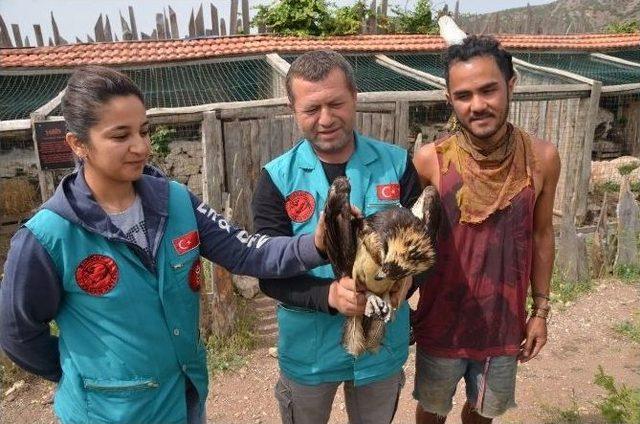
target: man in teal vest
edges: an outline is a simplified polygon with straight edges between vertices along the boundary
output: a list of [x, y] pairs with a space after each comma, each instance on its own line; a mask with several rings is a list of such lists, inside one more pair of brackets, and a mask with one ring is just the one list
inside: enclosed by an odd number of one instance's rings
[[[314, 51], [302, 55], [293, 62], [286, 78], [288, 96], [297, 124], [305, 137], [297, 145], [266, 165], [254, 192], [253, 207], [255, 229], [267, 235], [292, 235], [307, 232], [315, 227], [322, 211], [331, 182], [338, 176], [345, 175], [350, 179], [352, 189], [350, 201], [367, 216], [387, 207], [410, 206], [420, 193], [420, 183], [407, 151], [391, 144], [374, 140], [354, 132], [356, 113], [356, 85], [351, 67], [342, 55], [329, 51]], [[347, 412], [351, 423], [389, 423], [393, 418], [404, 379], [402, 368], [408, 356], [409, 332], [409, 308], [403, 298], [394, 320], [388, 326], [381, 349], [375, 354], [367, 353], [358, 357], [348, 354], [340, 343], [345, 316], [362, 314], [364, 310], [364, 296], [354, 290], [354, 282], [349, 277], [336, 281], [330, 266], [326, 265], [313, 270], [303, 277], [275, 281], [266, 279], [259, 280], [262, 291], [282, 302], [278, 305], [280, 378], [275, 389], [283, 423], [327, 423], [338, 385], [344, 383]]]

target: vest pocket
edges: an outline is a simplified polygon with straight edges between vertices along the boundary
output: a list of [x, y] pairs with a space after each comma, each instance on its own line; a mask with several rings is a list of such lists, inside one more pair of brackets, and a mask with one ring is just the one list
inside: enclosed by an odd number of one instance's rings
[[115, 380], [101, 380], [84, 378], [83, 383], [86, 394], [88, 416], [91, 422], [102, 423], [119, 423], [146, 422], [153, 418], [153, 414], [157, 407], [155, 403], [156, 391], [159, 386], [158, 382], [153, 379]]
[[278, 353], [282, 361], [286, 361], [292, 365], [312, 365], [316, 362], [317, 344], [317, 329], [316, 324], [318, 312], [312, 311], [280, 304], [277, 309], [277, 315], [279, 328], [278, 349]]

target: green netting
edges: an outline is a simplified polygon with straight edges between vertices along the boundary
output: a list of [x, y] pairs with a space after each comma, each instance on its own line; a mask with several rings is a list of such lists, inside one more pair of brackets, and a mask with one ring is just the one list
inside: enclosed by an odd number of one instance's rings
[[29, 118], [30, 113], [38, 109], [60, 93], [64, 88], [69, 77], [69, 74], [49, 74], [47, 75], [0, 75], [0, 120], [8, 120]]
[[[417, 70], [439, 77], [444, 78], [444, 69], [445, 65], [441, 54], [437, 53], [427, 53], [425, 54], [404, 54], [388, 55], [391, 59]], [[528, 70], [518, 67], [516, 67], [520, 73], [522, 81], [519, 82], [525, 85], [548, 84], [565, 84], [573, 82], [572, 80], [543, 73]]]
[[531, 53], [517, 53], [517, 57], [533, 64], [565, 70], [596, 80], [602, 81], [603, 85], [615, 85], [636, 83], [640, 81], [640, 68], [633, 68], [602, 61], [595, 59], [588, 53]]
[[[353, 68], [357, 86], [359, 92], [392, 91], [426, 91], [438, 89], [436, 87], [413, 79], [395, 72], [375, 62], [375, 56], [345, 56]], [[290, 63], [294, 61], [297, 56], [284, 56], [284, 59]]]
[[273, 97], [271, 87], [272, 68], [265, 60], [255, 59], [248, 60], [186, 65], [185, 64], [145, 69], [124, 70], [144, 92], [147, 108], [166, 107], [183, 107], [220, 102], [259, 100]]
[[415, 69], [439, 77], [444, 78], [444, 63], [442, 59], [442, 55], [437, 53], [430, 53], [426, 54], [407, 54], [387, 55], [392, 59], [398, 62]]
[[[267, 99], [272, 97], [271, 82], [272, 69], [265, 60], [252, 59], [248, 60], [200, 64], [184, 64], [144, 69], [123, 70], [141, 89], [145, 97], [146, 107], [151, 108], [185, 107], [210, 103]], [[69, 74], [0, 76], [0, 120], [7, 120], [28, 118], [30, 113], [53, 98], [65, 87]], [[60, 114], [60, 107], [54, 109], [53, 114]]]
[[640, 63], [640, 50], [624, 50], [626, 51], [608, 52], [604, 52], [608, 55], [617, 57], [623, 59]]

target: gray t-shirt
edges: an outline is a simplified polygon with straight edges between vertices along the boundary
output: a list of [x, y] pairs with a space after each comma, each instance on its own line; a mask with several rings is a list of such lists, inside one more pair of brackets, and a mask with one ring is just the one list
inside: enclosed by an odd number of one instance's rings
[[108, 214], [113, 224], [117, 227], [124, 233], [127, 240], [137, 245], [149, 253], [149, 248], [147, 236], [147, 231], [145, 223], [143, 210], [140, 197], [137, 194], [135, 199], [131, 206], [122, 212]]

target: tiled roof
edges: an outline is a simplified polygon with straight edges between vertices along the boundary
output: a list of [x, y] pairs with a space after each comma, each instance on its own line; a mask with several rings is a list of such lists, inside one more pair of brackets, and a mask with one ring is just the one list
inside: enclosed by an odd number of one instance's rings
[[[417, 35], [366, 35], [335, 37], [283, 37], [266, 35], [257, 35], [178, 40], [162, 40], [80, 44], [50, 47], [0, 49], [0, 68], [31, 68], [35, 67], [60, 68], [91, 64], [110, 65], [134, 65], [246, 55], [256, 55], [270, 53], [298, 53], [314, 49], [329, 48], [342, 52], [431, 52], [444, 50], [444, 42], [439, 36]], [[514, 35], [504, 34], [497, 37], [506, 49], [602, 51], [614, 49], [640, 47], [640, 33], [634, 34], [612, 34], [544, 35]]]

